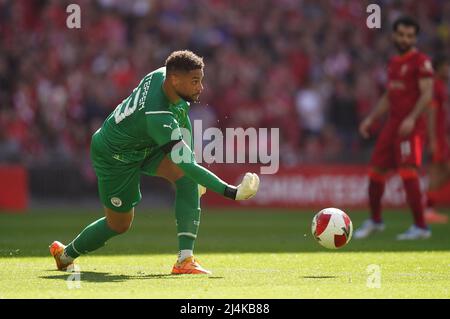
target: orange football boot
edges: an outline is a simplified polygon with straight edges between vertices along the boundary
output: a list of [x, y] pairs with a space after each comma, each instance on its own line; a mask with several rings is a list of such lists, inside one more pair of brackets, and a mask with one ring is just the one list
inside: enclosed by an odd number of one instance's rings
[[63, 271], [67, 270], [67, 267], [73, 264], [73, 262], [67, 263], [63, 263], [60, 258], [63, 253], [66, 246], [61, 243], [57, 241], [54, 241], [49, 247], [51, 255], [55, 258], [56, 263], [58, 270], [63, 270]]
[[200, 265], [197, 260], [195, 260], [193, 256], [187, 258], [181, 262], [178, 262], [174, 265], [171, 273], [174, 274], [212, 274], [212, 272], [205, 269], [201, 266]]
[[435, 209], [431, 208], [429, 208], [425, 210], [425, 214], [424, 215], [426, 223], [435, 224], [446, 224], [448, 221], [448, 216], [444, 214], [438, 213]]

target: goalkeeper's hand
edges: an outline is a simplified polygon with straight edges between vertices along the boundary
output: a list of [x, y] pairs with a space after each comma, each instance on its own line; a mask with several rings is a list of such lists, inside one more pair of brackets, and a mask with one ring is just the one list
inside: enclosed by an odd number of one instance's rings
[[257, 174], [253, 173], [246, 173], [241, 183], [237, 186], [237, 190], [235, 200], [246, 200], [251, 198], [256, 195], [257, 192], [259, 187], [259, 178]]

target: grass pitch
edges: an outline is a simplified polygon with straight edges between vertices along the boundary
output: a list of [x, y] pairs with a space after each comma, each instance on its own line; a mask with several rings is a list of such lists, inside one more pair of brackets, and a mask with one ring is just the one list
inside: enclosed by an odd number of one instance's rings
[[[32, 211], [23, 215], [0, 214], [0, 298], [253, 298], [450, 298], [450, 225], [432, 225], [433, 237], [427, 241], [397, 242], [394, 236], [410, 227], [411, 217], [406, 211], [385, 212], [386, 231], [366, 240], [353, 240], [341, 250], [333, 251], [324, 249], [311, 237], [310, 226], [314, 213], [270, 210], [216, 210], [204, 209], [195, 253], [204, 267], [213, 271], [211, 276], [169, 275], [176, 258], [177, 248], [173, 211], [137, 211], [131, 231], [109, 241], [107, 245], [94, 253], [79, 258], [80, 275], [55, 270], [54, 259], [49, 255], [48, 246], [55, 239], [67, 244], [89, 223], [101, 216], [101, 212], [57, 211]], [[365, 212], [347, 211], [356, 227], [368, 216]], [[81, 280], [68, 282], [68, 278]]]

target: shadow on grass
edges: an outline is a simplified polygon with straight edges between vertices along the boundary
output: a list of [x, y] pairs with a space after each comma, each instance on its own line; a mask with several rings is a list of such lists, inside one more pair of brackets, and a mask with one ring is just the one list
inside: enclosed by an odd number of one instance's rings
[[[175, 279], [186, 278], [193, 279], [191, 278], [208, 279], [222, 279], [225, 277], [211, 276], [199, 276], [183, 275], [161, 274], [145, 274], [145, 273], [133, 275], [114, 274], [105, 272], [80, 271], [80, 276], [79, 280], [82, 282], [122, 282], [132, 280], [159, 279]], [[38, 277], [42, 279], [57, 280], [61, 280], [68, 281], [69, 276], [78, 274], [77, 273], [54, 271], [60, 273], [56, 275], [42, 276]]]

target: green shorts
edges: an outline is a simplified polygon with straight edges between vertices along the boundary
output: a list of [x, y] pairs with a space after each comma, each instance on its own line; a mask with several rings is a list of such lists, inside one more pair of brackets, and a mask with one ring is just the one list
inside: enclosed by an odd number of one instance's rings
[[96, 175], [98, 179], [98, 187], [100, 199], [104, 206], [116, 212], [128, 212], [139, 203], [142, 197], [140, 190], [140, 178], [142, 174], [154, 176], [161, 162], [166, 154], [162, 151], [158, 149], [143, 156], [143, 160], [138, 161], [130, 160], [130, 156], [126, 154], [114, 154], [110, 152], [100, 136], [94, 133], [91, 143], [91, 158]]

